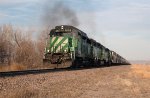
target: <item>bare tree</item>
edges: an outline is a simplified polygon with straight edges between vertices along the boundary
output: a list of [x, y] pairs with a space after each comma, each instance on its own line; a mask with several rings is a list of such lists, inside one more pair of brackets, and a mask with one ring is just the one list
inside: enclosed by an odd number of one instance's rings
[[1, 38], [0, 45], [0, 63], [3, 64], [10, 64], [11, 60], [12, 53], [13, 49], [13, 45], [12, 36], [14, 31], [13, 30], [12, 26], [10, 25], [4, 25], [0, 27], [0, 40]]
[[0, 26], [0, 60], [0, 65], [5, 63], [11, 65], [11, 63], [16, 63], [18, 65], [25, 66], [27, 68], [33, 68], [38, 67], [43, 64], [42, 62], [44, 54], [44, 49], [46, 44], [46, 40], [48, 36], [49, 30], [50, 29], [46, 29], [40, 33], [37, 39], [38, 40], [33, 40], [33, 38], [32, 33], [34, 32], [28, 31], [23, 31], [18, 28], [15, 28], [11, 25], [2, 25], [4, 26]]

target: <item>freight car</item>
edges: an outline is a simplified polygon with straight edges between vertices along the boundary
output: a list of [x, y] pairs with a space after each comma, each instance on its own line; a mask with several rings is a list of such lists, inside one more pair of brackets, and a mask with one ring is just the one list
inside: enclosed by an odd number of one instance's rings
[[80, 30], [72, 26], [67, 25], [63, 25], [61, 26], [57, 26], [53, 29], [50, 31], [49, 38], [47, 42], [45, 50], [44, 58], [43, 60], [44, 64], [55, 65], [57, 65], [57, 67], [62, 66], [69, 67], [73, 67], [90, 66], [100, 66], [105, 65], [109, 66], [113, 64], [129, 64], [129, 62], [115, 52], [110, 50], [101, 44], [95, 41], [95, 40], [88, 37], [87, 34]]

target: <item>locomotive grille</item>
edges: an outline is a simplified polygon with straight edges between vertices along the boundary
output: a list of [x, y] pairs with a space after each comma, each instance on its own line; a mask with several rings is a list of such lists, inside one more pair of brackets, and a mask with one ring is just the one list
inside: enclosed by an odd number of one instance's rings
[[68, 37], [62, 37], [56, 36], [58, 37], [51, 37], [50, 40], [50, 52], [53, 53], [67, 52], [68, 50], [68, 45], [69, 47], [68, 42]]

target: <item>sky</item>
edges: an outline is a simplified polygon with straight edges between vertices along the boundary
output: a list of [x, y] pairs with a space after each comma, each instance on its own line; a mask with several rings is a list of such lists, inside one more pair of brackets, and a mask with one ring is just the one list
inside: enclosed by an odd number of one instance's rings
[[86, 33], [90, 37], [94, 39], [110, 49], [115, 51], [122, 56], [129, 60], [150, 60], [150, 0], [0, 0], [0, 25], [6, 24], [10, 24], [24, 28], [33, 28], [37, 30], [41, 29], [43, 27], [43, 23], [41, 21], [43, 13], [43, 10], [45, 6], [51, 6], [55, 3], [52, 2], [60, 1], [62, 2], [67, 6], [68, 6], [76, 12], [78, 18], [80, 23], [77, 27]]

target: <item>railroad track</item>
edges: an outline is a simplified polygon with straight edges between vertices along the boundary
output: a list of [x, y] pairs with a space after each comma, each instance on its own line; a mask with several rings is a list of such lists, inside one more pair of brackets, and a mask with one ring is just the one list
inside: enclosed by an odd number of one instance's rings
[[[63, 68], [49, 69], [41, 69], [29, 70], [15, 71], [14, 71], [0, 72], [0, 77], [12, 77], [22, 75], [35, 74], [47, 73], [54, 72], [70, 71], [77, 70], [89, 69], [90, 68], [91, 70], [91, 67], [90, 67], [86, 68], [87, 67], [80, 68], [76, 68], [66, 67], [68, 68]], [[96, 67], [92, 67], [93, 68], [94, 68]]]
[[12, 77], [22, 75], [35, 74], [48, 73], [52, 72], [56, 72], [67, 71], [68, 69], [68, 71], [72, 69], [69, 68], [61, 68], [57, 69], [40, 69], [30, 70], [16, 71], [0, 72], [0, 77]]
[[78, 70], [90, 69], [95, 68], [100, 68], [105, 67], [107, 66], [103, 66], [95, 67], [97, 66], [93, 67], [83, 67], [73, 68], [69, 67], [67, 68], [63, 68], [49, 69], [39, 69], [29, 70], [15, 71], [1, 72], [0, 73], [0, 77], [12, 77], [21, 75], [36, 74], [46, 73], [55, 72], [69, 71]]

